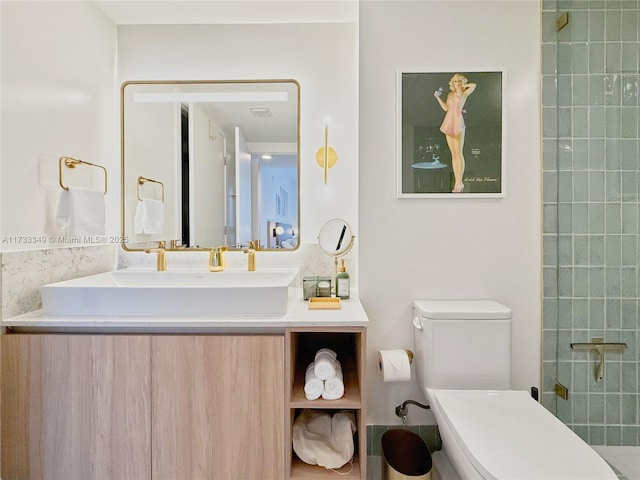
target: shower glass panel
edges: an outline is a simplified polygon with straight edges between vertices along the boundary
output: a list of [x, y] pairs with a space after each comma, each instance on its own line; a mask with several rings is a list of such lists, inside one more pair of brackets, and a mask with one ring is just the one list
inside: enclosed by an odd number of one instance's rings
[[[639, 77], [638, 1], [573, 0], [569, 1], [543, 1], [542, 51], [543, 123], [543, 236], [544, 287], [543, 322], [543, 404], [591, 445], [640, 446], [639, 354], [640, 275], [639, 182]], [[572, 343], [626, 343], [605, 354], [604, 370], [599, 369], [601, 357], [595, 350], [571, 348]], [[563, 393], [564, 386], [569, 394], [565, 400], [555, 392]]]

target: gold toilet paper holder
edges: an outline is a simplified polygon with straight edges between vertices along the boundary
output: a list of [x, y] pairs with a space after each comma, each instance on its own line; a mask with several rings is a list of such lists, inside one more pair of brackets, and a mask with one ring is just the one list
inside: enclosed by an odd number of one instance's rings
[[414, 357], [414, 353], [410, 350], [407, 349], [405, 350], [409, 358], [409, 363], [411, 364], [413, 361]]

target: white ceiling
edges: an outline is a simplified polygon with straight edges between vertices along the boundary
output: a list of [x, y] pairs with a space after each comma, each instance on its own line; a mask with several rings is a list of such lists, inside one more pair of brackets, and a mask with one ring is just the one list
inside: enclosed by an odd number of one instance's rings
[[93, 2], [110, 18], [118, 25], [167, 24], [244, 24], [267, 23], [329, 23], [358, 22], [358, 0], [214, 0], [97, 0]]

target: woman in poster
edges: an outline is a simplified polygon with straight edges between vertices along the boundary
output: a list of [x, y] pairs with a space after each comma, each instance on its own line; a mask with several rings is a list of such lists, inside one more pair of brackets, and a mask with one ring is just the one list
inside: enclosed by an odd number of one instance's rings
[[472, 94], [476, 87], [476, 83], [469, 83], [466, 77], [461, 74], [457, 73], [449, 80], [449, 87], [450, 91], [447, 96], [446, 102], [441, 99], [442, 89], [437, 90], [434, 94], [442, 109], [446, 112], [440, 131], [445, 134], [447, 143], [452, 157], [452, 165], [455, 183], [452, 193], [462, 193], [464, 189], [463, 183], [465, 164], [463, 153], [464, 140], [466, 127], [463, 118], [464, 106], [468, 97]]

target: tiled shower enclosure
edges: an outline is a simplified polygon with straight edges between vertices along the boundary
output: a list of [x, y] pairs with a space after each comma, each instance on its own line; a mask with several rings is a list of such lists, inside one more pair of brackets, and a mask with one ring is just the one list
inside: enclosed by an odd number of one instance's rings
[[[543, 1], [543, 177], [544, 227], [543, 246], [544, 278], [543, 371], [543, 404], [591, 445], [640, 445], [639, 357], [640, 337], [638, 333], [640, 308], [639, 227], [640, 223], [639, 194], [639, 50], [638, 35], [640, 2], [636, 0], [575, 0], [571, 1]], [[592, 351], [571, 349], [571, 344], [597, 342], [601, 340], [608, 343], [626, 343], [626, 350], [606, 353], [603, 380], [596, 379], [600, 355]], [[555, 394], [556, 384], [567, 388], [568, 398], [564, 399]]]

